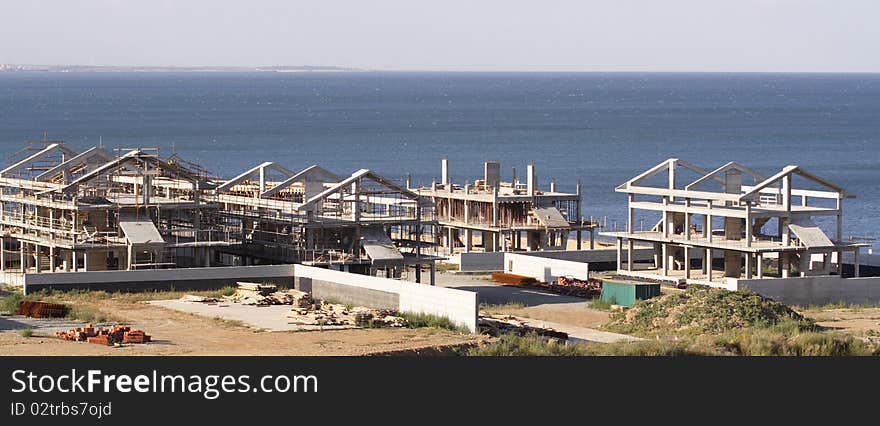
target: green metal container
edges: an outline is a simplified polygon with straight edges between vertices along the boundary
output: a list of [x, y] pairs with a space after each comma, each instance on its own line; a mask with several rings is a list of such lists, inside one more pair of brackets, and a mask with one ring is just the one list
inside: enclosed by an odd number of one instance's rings
[[602, 280], [602, 299], [604, 302], [611, 303], [627, 307], [634, 305], [636, 301], [649, 299], [661, 295], [660, 287], [660, 283], [627, 282]]

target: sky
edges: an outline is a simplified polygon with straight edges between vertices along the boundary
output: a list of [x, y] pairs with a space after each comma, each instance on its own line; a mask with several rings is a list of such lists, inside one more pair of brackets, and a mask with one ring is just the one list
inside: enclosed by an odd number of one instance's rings
[[380, 70], [490, 71], [637, 71], [880, 72], [880, 0], [446, 0], [0, 0], [0, 63], [22, 64], [197, 66], [318, 65]]

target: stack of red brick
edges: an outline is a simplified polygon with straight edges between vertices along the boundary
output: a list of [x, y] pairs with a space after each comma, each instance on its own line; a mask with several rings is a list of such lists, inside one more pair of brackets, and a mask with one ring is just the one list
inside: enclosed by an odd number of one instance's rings
[[62, 304], [34, 301], [22, 301], [18, 303], [15, 313], [18, 315], [22, 315], [34, 318], [51, 318], [64, 317], [67, 312], [67, 307]]
[[134, 330], [127, 326], [97, 327], [93, 327], [89, 324], [85, 327], [80, 327], [67, 331], [62, 331], [55, 334], [64, 340], [79, 341], [86, 341], [90, 343], [105, 345], [112, 345], [116, 343], [143, 343], [150, 342], [151, 337], [141, 330]]

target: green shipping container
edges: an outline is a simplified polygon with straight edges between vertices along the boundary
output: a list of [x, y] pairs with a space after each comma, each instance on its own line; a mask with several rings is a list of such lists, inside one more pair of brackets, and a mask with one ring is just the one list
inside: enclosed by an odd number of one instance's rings
[[636, 301], [649, 299], [661, 295], [660, 287], [660, 283], [625, 282], [615, 281], [602, 281], [602, 301], [627, 307], [631, 307]]

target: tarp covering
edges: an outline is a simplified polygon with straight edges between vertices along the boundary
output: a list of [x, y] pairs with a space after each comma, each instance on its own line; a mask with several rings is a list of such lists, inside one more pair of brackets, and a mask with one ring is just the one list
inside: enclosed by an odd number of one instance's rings
[[381, 226], [372, 226], [362, 228], [361, 232], [362, 242], [362, 246], [366, 253], [373, 262], [373, 264], [387, 264], [391, 263], [398, 264], [402, 263], [404, 259], [403, 256]]
[[792, 218], [789, 228], [805, 247], [809, 248], [832, 247], [835, 245], [818, 226], [808, 218]]
[[119, 225], [130, 244], [143, 244], [160, 245], [165, 243], [158, 230], [150, 219], [142, 217], [138, 218], [128, 215], [120, 215]]
[[557, 208], [552, 206], [546, 207], [537, 207], [533, 208], [532, 213], [543, 226], [550, 228], [566, 228], [570, 226], [569, 222], [565, 218]]

